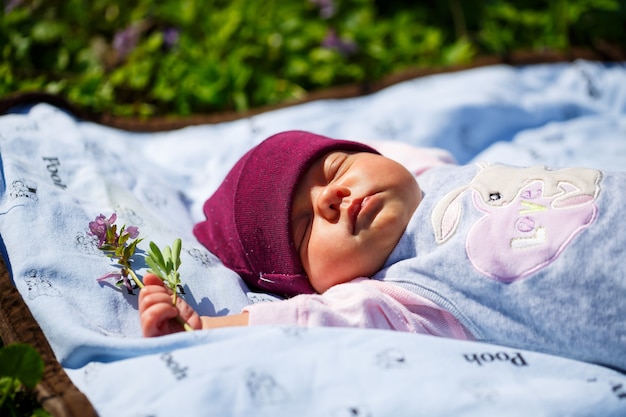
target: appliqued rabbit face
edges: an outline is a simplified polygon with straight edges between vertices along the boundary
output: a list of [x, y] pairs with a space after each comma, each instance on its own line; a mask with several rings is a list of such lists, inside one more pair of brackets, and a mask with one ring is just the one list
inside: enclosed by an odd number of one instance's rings
[[491, 278], [508, 283], [527, 276], [553, 262], [579, 232], [593, 223], [597, 215], [597, 207], [594, 203], [600, 190], [601, 172], [590, 169], [567, 169], [552, 171], [539, 167], [521, 169], [498, 166], [483, 166], [469, 185], [452, 191], [437, 204], [431, 218], [437, 243], [442, 244], [454, 234], [462, 217], [461, 195], [471, 191], [473, 207], [485, 214], [472, 225], [466, 239], [466, 253], [472, 265], [483, 274]]

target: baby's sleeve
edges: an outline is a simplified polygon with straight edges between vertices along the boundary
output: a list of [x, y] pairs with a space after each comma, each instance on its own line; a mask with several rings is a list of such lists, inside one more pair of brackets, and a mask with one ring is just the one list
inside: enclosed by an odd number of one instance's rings
[[[286, 300], [253, 304], [244, 308], [249, 315], [249, 325], [281, 324], [308, 327], [351, 327], [385, 329], [467, 339], [468, 337], [458, 322], [446, 312], [426, 300], [417, 300], [411, 293], [393, 285], [383, 283], [375, 284], [377, 281], [360, 278], [345, 284], [336, 285], [323, 294], [314, 294], [300, 295]], [[407, 301], [409, 308], [402, 303]], [[460, 326], [460, 331], [455, 330]]]
[[246, 307], [242, 310], [249, 313], [249, 325], [280, 324], [307, 327], [344, 327], [377, 328], [410, 331], [410, 325], [397, 310], [400, 306], [392, 300], [386, 300], [384, 295], [359, 285], [349, 283], [334, 286], [323, 294], [307, 294], [280, 301], [254, 304]]

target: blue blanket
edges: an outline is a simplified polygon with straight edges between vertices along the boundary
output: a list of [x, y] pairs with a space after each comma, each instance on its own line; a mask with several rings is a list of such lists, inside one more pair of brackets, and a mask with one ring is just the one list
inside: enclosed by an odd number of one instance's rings
[[250, 293], [243, 282], [194, 239], [190, 228], [202, 218], [202, 204], [244, 152], [273, 133], [291, 129], [307, 130], [337, 138], [370, 141], [398, 141], [417, 146], [433, 146], [447, 149], [459, 163], [483, 161], [523, 165], [545, 164], [551, 166], [578, 165], [623, 172], [626, 165], [626, 66], [581, 62], [520, 67], [496, 66], [426, 77], [398, 84], [372, 95], [352, 99], [316, 101], [226, 123], [155, 133], [131, 133], [79, 120], [45, 103], [0, 118], [0, 231], [3, 255], [17, 287], [48, 339], [56, 355], [76, 385], [85, 393], [101, 416], [262, 415], [272, 416], [489, 415], [626, 415], [626, 375], [591, 364], [508, 347], [376, 330], [268, 327], [200, 331], [150, 339], [141, 338], [136, 296], [110, 282], [96, 282], [96, 278], [116, 269], [111, 260], [101, 254], [87, 228], [96, 215], [117, 213], [119, 222], [138, 227], [143, 238], [134, 266], [144, 274], [143, 254], [150, 239], [163, 247], [179, 236], [183, 242], [181, 273], [186, 300], [203, 315], [225, 315], [250, 303], [275, 299], [267, 294]]

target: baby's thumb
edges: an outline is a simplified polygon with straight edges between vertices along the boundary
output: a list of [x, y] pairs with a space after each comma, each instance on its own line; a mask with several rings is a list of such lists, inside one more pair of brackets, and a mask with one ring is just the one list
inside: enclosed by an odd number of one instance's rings
[[144, 285], [155, 285], [164, 286], [163, 281], [156, 275], [152, 273], [148, 273], [143, 277], [143, 281]]

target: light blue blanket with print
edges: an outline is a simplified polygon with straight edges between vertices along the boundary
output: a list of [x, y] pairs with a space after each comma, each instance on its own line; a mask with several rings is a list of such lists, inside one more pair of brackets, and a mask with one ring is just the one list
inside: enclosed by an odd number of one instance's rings
[[139, 227], [143, 240], [134, 263], [140, 274], [145, 273], [144, 252], [150, 239], [163, 247], [179, 236], [183, 242], [181, 273], [186, 300], [203, 315], [222, 315], [238, 311], [249, 303], [274, 299], [270, 295], [250, 293], [240, 279], [194, 239], [190, 229], [202, 217], [202, 204], [241, 155], [265, 138], [282, 130], [301, 129], [338, 138], [368, 141], [401, 141], [412, 145], [441, 147], [451, 152], [459, 163], [485, 161], [519, 165], [584, 166], [618, 172], [626, 170], [626, 65], [579, 62], [521, 67], [495, 66], [421, 78], [392, 86], [372, 95], [352, 99], [315, 101], [230, 122], [156, 133], [132, 133], [81, 121], [52, 106], [41, 104], [0, 117], [0, 232], [3, 254], [16, 285], [45, 334], [62, 366], [102, 416], [176, 416], [187, 415], [330, 416], [501, 415], [505, 416], [626, 415], [626, 376], [610, 369], [578, 361], [496, 345], [377, 330], [267, 326], [200, 331], [150, 339], [141, 338], [137, 308], [137, 289], [133, 295], [109, 282], [99, 283], [96, 278], [116, 269], [110, 259], [102, 255], [88, 232], [88, 223], [98, 215], [116, 212], [120, 223]]

